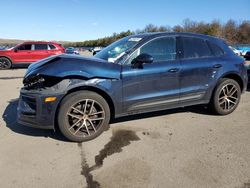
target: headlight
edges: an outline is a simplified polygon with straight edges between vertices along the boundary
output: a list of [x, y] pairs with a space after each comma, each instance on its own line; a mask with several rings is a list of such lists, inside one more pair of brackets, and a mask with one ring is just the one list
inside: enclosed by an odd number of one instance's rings
[[38, 75], [30, 76], [28, 77], [23, 80], [24, 88], [27, 89], [36, 89], [50, 87], [54, 86], [56, 84], [61, 81], [61, 78], [49, 76], [37, 74]]

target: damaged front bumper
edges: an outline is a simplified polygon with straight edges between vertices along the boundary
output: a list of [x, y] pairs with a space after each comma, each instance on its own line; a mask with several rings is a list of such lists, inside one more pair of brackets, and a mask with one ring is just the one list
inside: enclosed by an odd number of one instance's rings
[[[60, 102], [65, 95], [66, 91], [65, 87], [69, 86], [68, 85], [67, 81], [63, 81], [63, 83], [60, 83], [56, 85], [56, 87], [41, 89], [32, 89], [30, 90], [25, 88], [25, 87], [21, 89], [20, 93], [19, 102], [17, 110], [18, 114], [17, 115], [17, 120], [20, 124], [28, 126], [37, 128], [50, 129], [54, 129], [56, 113], [57, 108]], [[56, 100], [50, 101], [46, 100], [49, 98], [53, 98]]]
[[[17, 112], [18, 110], [17, 118], [18, 116], [18, 123], [24, 125], [38, 128], [49, 129], [54, 129], [55, 117], [57, 107], [59, 103], [64, 95], [63, 93], [51, 94], [41, 92], [35, 93], [37, 92], [32, 92], [22, 89], [20, 93], [19, 102]], [[52, 97], [50, 96], [56, 97], [56, 101], [52, 102], [45, 102], [46, 97]]]

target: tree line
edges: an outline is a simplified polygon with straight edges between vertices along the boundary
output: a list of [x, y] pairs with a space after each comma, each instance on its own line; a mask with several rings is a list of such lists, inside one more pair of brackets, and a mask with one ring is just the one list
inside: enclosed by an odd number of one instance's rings
[[189, 19], [185, 19], [182, 24], [173, 26], [174, 27], [166, 26], [158, 26], [151, 24], [147, 25], [144, 29], [140, 29], [133, 31], [130, 30], [118, 33], [113, 33], [113, 35], [107, 37], [101, 38], [94, 40], [89, 40], [81, 42], [74, 42], [66, 43], [65, 46], [69, 46], [80, 47], [84, 46], [88, 47], [99, 46], [106, 46], [119, 39], [130, 35], [151, 32], [190, 32], [203, 34], [215, 36], [224, 39], [227, 43], [231, 45], [238, 44], [250, 44], [250, 20], [245, 20], [240, 22], [230, 19], [226, 23], [222, 23], [217, 20], [215, 20], [209, 23], [205, 22], [199, 22], [193, 21]]

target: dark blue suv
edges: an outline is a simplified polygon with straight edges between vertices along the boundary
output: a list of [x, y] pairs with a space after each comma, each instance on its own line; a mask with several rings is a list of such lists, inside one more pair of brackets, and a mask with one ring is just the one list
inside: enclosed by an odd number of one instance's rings
[[73, 55], [61, 55], [47, 58], [29, 66], [23, 81], [24, 86], [21, 90], [18, 111], [18, 121], [25, 125], [48, 129], [54, 129], [56, 125], [69, 140], [80, 142], [92, 139], [101, 134], [108, 126], [110, 119], [128, 115], [174, 108], [200, 104], [208, 104], [216, 114], [225, 115], [234, 111], [239, 104], [241, 93], [245, 91], [247, 83], [247, 71], [244, 65], [244, 60], [233, 53], [224, 41], [214, 37], [189, 33], [149, 33], [126, 37], [110, 45], [91, 58], [82, 57]]

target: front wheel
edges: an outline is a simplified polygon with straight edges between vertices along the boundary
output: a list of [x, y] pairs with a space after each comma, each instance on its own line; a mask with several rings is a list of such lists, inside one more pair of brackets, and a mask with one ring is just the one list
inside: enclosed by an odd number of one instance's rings
[[58, 116], [58, 122], [59, 128], [63, 135], [68, 139], [72, 141], [79, 142], [87, 141], [95, 138], [100, 135], [103, 131], [107, 129], [110, 119], [110, 109], [108, 104], [105, 99], [101, 96], [94, 92], [88, 91], [77, 91], [79, 92], [72, 93], [66, 96], [63, 100], [60, 106]]
[[237, 107], [240, 101], [241, 95], [241, 89], [238, 83], [234, 80], [226, 78], [224, 78], [220, 80], [214, 92], [211, 100], [210, 105], [215, 113], [219, 115], [226, 115], [232, 113]]
[[0, 57], [0, 69], [10, 69], [12, 65], [11, 61], [7, 58], [5, 57]]

